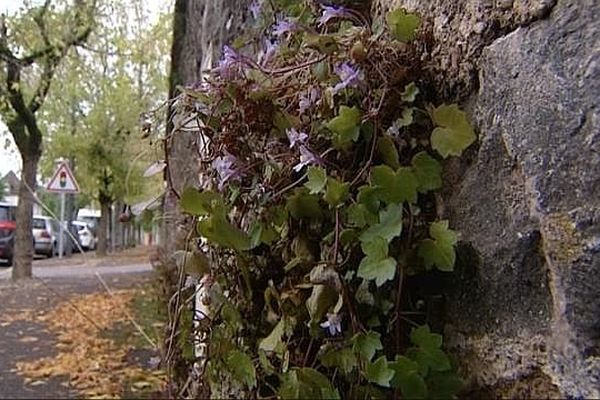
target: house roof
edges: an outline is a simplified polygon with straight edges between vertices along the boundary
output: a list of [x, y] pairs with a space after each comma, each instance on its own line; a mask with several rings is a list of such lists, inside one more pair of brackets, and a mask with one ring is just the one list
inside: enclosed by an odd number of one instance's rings
[[20, 185], [20, 181], [16, 174], [12, 171], [9, 171], [5, 176], [0, 179], [2, 181], [6, 183], [7, 192], [6, 195], [14, 195], [18, 194], [19, 187]]

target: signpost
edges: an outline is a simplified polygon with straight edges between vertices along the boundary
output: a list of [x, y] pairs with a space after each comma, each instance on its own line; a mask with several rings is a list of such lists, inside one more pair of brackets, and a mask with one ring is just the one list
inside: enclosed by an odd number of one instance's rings
[[64, 227], [65, 201], [65, 193], [79, 193], [79, 187], [67, 163], [61, 161], [46, 188], [47, 191], [60, 193], [61, 198], [59, 232], [59, 258], [62, 258], [65, 244], [64, 241]]

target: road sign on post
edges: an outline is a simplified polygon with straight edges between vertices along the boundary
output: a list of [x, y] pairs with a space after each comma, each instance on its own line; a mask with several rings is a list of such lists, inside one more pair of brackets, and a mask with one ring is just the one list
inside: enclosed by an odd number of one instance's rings
[[66, 193], [79, 193], [79, 187], [67, 163], [61, 162], [58, 167], [47, 186], [47, 191], [60, 193], [61, 198], [59, 232], [59, 258], [62, 258], [64, 251], [64, 231], [65, 197]]
[[68, 165], [64, 162], [59, 164], [59, 165], [46, 188], [49, 192], [70, 193], [79, 193], [79, 187]]

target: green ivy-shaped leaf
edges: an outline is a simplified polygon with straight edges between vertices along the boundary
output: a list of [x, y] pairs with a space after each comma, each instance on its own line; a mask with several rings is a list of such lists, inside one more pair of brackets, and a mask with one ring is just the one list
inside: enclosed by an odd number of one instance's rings
[[357, 359], [354, 353], [351, 348], [346, 348], [339, 349], [330, 349], [324, 353], [320, 358], [321, 362], [325, 367], [332, 368], [339, 368], [343, 372], [347, 374], [357, 367], [358, 363]]
[[347, 212], [348, 220], [348, 224], [355, 227], [362, 228], [367, 225], [372, 225], [377, 223], [378, 219], [378, 215], [373, 213], [369, 211], [365, 205], [361, 203], [354, 203], [348, 207]]
[[340, 107], [339, 114], [328, 122], [326, 126], [334, 135], [334, 143], [338, 146], [346, 144], [357, 140], [360, 133], [361, 111], [356, 107], [350, 107], [342, 105]]
[[456, 104], [446, 105], [444, 104], [432, 110], [431, 114], [433, 122], [439, 127], [434, 129], [431, 135], [431, 145], [442, 157], [446, 158], [451, 155], [458, 156], [475, 141], [476, 137], [474, 132], [467, 118], [466, 113], [459, 109]]
[[314, 49], [324, 54], [331, 54], [339, 49], [336, 41], [334, 35], [325, 35], [308, 33], [304, 35], [304, 42], [307, 47]]
[[410, 335], [411, 342], [417, 346], [412, 348], [405, 354], [419, 364], [419, 370], [422, 376], [426, 376], [429, 370], [440, 372], [448, 371], [452, 368], [448, 357], [441, 348], [442, 342], [442, 338], [440, 334], [431, 333], [428, 326], [424, 325], [417, 328], [413, 328]]
[[393, 203], [401, 203], [407, 201], [413, 203], [417, 202], [417, 190], [418, 184], [417, 179], [411, 169], [406, 167], [400, 167], [395, 173], [391, 168], [386, 165], [380, 165], [372, 168], [371, 175], [371, 179], [374, 186], [378, 189], [377, 194], [379, 198], [388, 204]]
[[306, 193], [306, 189], [302, 190], [298, 190], [292, 195], [287, 198], [286, 207], [293, 218], [298, 219], [308, 218], [310, 219], [322, 217], [322, 210], [319, 201], [319, 197], [315, 195]]
[[457, 241], [457, 237], [455, 232], [448, 228], [448, 220], [436, 222], [431, 224], [429, 229], [430, 235], [433, 239], [426, 239], [421, 242], [418, 249], [418, 255], [423, 259], [425, 267], [429, 269], [433, 266], [442, 271], [453, 271], [456, 256], [454, 247]]
[[428, 397], [428, 389], [425, 381], [419, 373], [418, 364], [406, 357], [402, 356], [397, 356], [395, 361], [389, 363], [389, 367], [395, 371], [393, 379], [391, 383], [393, 388], [399, 388], [402, 394], [403, 398], [412, 399], [423, 399]]
[[442, 187], [441, 166], [436, 160], [425, 152], [420, 152], [413, 157], [411, 163], [413, 167], [414, 175], [416, 176], [418, 185], [417, 190], [422, 193], [425, 193], [429, 191], [436, 190]]
[[311, 368], [293, 368], [282, 376], [282, 383], [278, 391], [279, 397], [283, 399], [340, 399], [339, 393], [331, 384], [326, 376], [319, 372]]
[[285, 320], [281, 319], [274, 328], [270, 334], [259, 342], [259, 350], [261, 350], [268, 354], [272, 353], [282, 355], [285, 349], [285, 345], [282, 339], [285, 332]]
[[348, 196], [349, 190], [349, 183], [341, 182], [338, 180], [331, 177], [327, 179], [327, 188], [324, 196], [324, 200], [332, 207], [336, 207], [344, 202]]
[[376, 332], [372, 331], [367, 331], [369, 332], [356, 334], [352, 339], [353, 345], [353, 349], [354, 353], [359, 355], [362, 360], [370, 361], [373, 357], [377, 350], [382, 350], [383, 348], [380, 338], [380, 334]]
[[251, 240], [249, 236], [238, 228], [231, 224], [224, 215], [219, 213], [199, 221], [197, 225], [197, 229], [198, 233], [210, 241], [224, 247], [234, 249], [240, 251], [251, 249]]
[[395, 259], [389, 257], [382, 260], [378, 260], [367, 257], [364, 257], [360, 264], [357, 272], [357, 276], [368, 280], [375, 280], [375, 282], [378, 287], [384, 284], [388, 280], [392, 280], [395, 275], [397, 263]]
[[416, 36], [416, 32], [420, 24], [420, 18], [418, 15], [406, 12], [406, 10], [400, 8], [388, 13], [386, 17], [387, 22], [393, 36], [399, 41], [406, 42], [413, 40]]
[[184, 188], [180, 201], [180, 206], [183, 211], [195, 216], [206, 216], [224, 210], [224, 202], [221, 195], [212, 191], [200, 191], [192, 187]]
[[369, 382], [375, 383], [381, 386], [386, 387], [390, 387], [390, 382], [396, 372], [388, 366], [388, 362], [385, 356], [381, 356], [374, 362], [367, 364], [366, 369], [366, 377]]
[[442, 344], [443, 340], [441, 334], [431, 333], [429, 326], [423, 325], [418, 327], [411, 330], [410, 337], [411, 342], [415, 345], [424, 348], [431, 349], [440, 348]]
[[414, 116], [413, 118], [414, 109], [413, 107], [409, 107], [402, 110], [401, 117], [395, 121], [394, 125], [398, 128], [399, 128], [411, 125], [413, 122]]
[[323, 168], [315, 166], [309, 166], [307, 172], [308, 181], [303, 185], [309, 189], [309, 194], [317, 194], [322, 192], [325, 188], [327, 184], [327, 176], [326, 172]]
[[379, 189], [375, 187], [366, 185], [360, 187], [357, 196], [357, 201], [365, 206], [368, 211], [376, 215], [380, 207], [380, 203], [378, 195]]
[[376, 236], [371, 241], [363, 242], [361, 244], [361, 248], [366, 255], [362, 260], [358, 268], [357, 275], [359, 277], [368, 280], [375, 280], [377, 286], [380, 286], [388, 280], [392, 280], [395, 275], [397, 263], [395, 259], [388, 257], [388, 242], [382, 237]]
[[391, 204], [379, 212], [379, 223], [371, 226], [360, 236], [360, 241], [366, 243], [373, 242], [377, 237], [385, 239], [388, 243], [401, 234], [402, 230], [402, 206], [398, 204]]
[[256, 379], [256, 371], [251, 359], [246, 353], [238, 350], [234, 350], [228, 353], [225, 364], [235, 379], [251, 388], [255, 387], [257, 382]]
[[412, 82], [407, 85], [401, 95], [401, 97], [402, 101], [407, 102], [414, 102], [414, 101], [419, 93], [419, 89], [414, 82]]
[[379, 155], [384, 163], [391, 168], [396, 169], [400, 167], [399, 159], [399, 155], [394, 142], [392, 138], [388, 135], [384, 135], [380, 137], [377, 143], [377, 150]]

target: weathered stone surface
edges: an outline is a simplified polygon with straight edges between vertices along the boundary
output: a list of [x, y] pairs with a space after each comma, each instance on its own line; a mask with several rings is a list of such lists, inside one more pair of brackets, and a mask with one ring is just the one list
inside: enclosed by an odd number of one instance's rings
[[480, 263], [469, 273], [463, 270], [462, 285], [452, 299], [449, 316], [455, 349], [472, 351], [481, 371], [470, 371], [482, 384], [525, 376], [538, 368], [549, 375], [565, 396], [600, 397], [600, 297], [598, 293], [600, 270], [600, 22], [600, 3], [592, 0], [559, 1], [548, 18], [517, 30], [497, 40], [485, 48], [479, 61], [480, 87], [473, 103], [473, 115], [481, 133], [478, 157], [452, 198], [448, 207], [453, 224], [480, 255]]
[[426, 30], [431, 33], [432, 43], [425, 47], [424, 57], [430, 65], [431, 77], [442, 95], [459, 98], [466, 96], [477, 87], [477, 74], [479, 57], [483, 48], [497, 38], [521, 26], [525, 26], [547, 15], [555, 4], [556, 0], [426, 0], [373, 0], [373, 14], [382, 18], [388, 10], [402, 7], [421, 15]]

